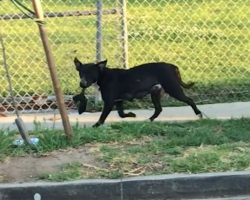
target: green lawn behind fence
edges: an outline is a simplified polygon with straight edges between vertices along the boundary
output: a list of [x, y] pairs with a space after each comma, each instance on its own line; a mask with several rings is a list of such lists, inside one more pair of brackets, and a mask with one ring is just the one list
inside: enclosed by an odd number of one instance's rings
[[[142, 1], [128, 1], [128, 12], [129, 66], [133, 66], [141, 63], [153, 61], [164, 61], [177, 64], [180, 68], [183, 75], [183, 79], [187, 81], [191, 80], [197, 83], [195, 88], [188, 93], [200, 100], [206, 102], [216, 102], [238, 100], [247, 100], [250, 96], [248, 89], [250, 87], [249, 52], [250, 25], [249, 20], [249, 5], [244, 1], [221, 0], [217, 1], [207, 1], [194, 0], [190, 1], [164, 1], [149, 3]], [[53, 94], [52, 88], [36, 25], [32, 20], [26, 20], [0, 21], [0, 26], [4, 28], [3, 32], [5, 37], [9, 64], [14, 82], [15, 92], [21, 95], [44, 94]], [[52, 18], [47, 21], [47, 27], [61, 82], [65, 94], [73, 94], [79, 90], [78, 75], [73, 66], [73, 59], [76, 55], [85, 62], [95, 62], [95, 16], [82, 16], [84, 17]], [[103, 20], [103, 58], [107, 58], [110, 67], [121, 67], [121, 51], [119, 39], [119, 20], [117, 15], [104, 15]], [[45, 11], [57, 11], [80, 10], [92, 10], [96, 8], [89, 3], [67, 3], [63, 1], [59, 3], [43, 1]], [[18, 12], [8, 1], [4, 1], [5, 10], [0, 9], [0, 14]], [[3, 80], [0, 89], [2, 96], [7, 94], [7, 82]], [[113, 8], [115, 4], [108, 3], [104, 8]], [[0, 70], [2, 77], [4, 77], [4, 71]]]

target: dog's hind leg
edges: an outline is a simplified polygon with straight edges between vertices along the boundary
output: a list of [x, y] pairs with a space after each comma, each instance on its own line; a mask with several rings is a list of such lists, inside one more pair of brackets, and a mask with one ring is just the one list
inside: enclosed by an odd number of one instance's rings
[[121, 118], [132, 117], [137, 117], [135, 116], [137, 115], [132, 112], [124, 113], [123, 102], [121, 101], [117, 101], [116, 103], [116, 107], [119, 115]]
[[197, 116], [198, 115], [201, 119], [202, 117], [202, 113], [197, 107], [193, 100], [185, 95], [182, 89], [179, 84], [178, 85], [174, 85], [176, 86], [170, 89], [171, 90], [167, 89], [165, 90], [169, 95], [175, 98], [180, 101], [184, 102], [190, 106], [191, 106]]
[[202, 112], [198, 109], [196, 105], [192, 99], [184, 95], [184, 97], [177, 98], [179, 99], [179, 100], [184, 102], [191, 106], [195, 113], [199, 118], [203, 118]]
[[151, 99], [154, 106], [155, 110], [154, 114], [148, 119], [151, 121], [152, 121], [159, 116], [160, 113], [162, 112], [162, 108], [160, 100], [161, 98], [161, 92], [162, 90], [161, 85], [159, 88], [158, 86], [154, 86], [151, 91]]

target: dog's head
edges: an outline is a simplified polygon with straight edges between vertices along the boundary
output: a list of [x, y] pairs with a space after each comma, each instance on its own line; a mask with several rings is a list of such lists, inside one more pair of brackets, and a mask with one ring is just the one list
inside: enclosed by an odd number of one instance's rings
[[101, 71], [106, 67], [107, 61], [107, 60], [102, 61], [97, 63], [92, 63], [82, 64], [76, 57], [74, 60], [75, 67], [76, 65], [76, 69], [79, 73], [80, 79], [80, 87], [85, 88], [89, 87], [89, 86], [98, 81], [98, 78]]

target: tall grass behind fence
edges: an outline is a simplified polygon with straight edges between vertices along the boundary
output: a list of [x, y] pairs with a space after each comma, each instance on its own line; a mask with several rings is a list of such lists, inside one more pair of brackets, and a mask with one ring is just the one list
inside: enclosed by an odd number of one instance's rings
[[[126, 54], [125, 45], [128, 44], [128, 68], [145, 62], [158, 61], [164, 61], [173, 63], [179, 66], [184, 81], [195, 81], [196, 85], [193, 89], [185, 91], [198, 102], [203, 103], [239, 101], [250, 101], [250, 0], [162, 0], [158, 1], [142, 0], [124, 0], [127, 6], [125, 23], [127, 23], [127, 39], [122, 29], [121, 0], [102, 0], [102, 7], [103, 11], [101, 32], [102, 38], [102, 45], [101, 54], [103, 59], [108, 59], [108, 65], [112, 67], [124, 67]], [[14, 89], [19, 105], [20, 110], [33, 110], [46, 111], [55, 108], [54, 95], [50, 78], [36, 24], [32, 19], [23, 19], [20, 11], [8, 0], [0, 0], [0, 34], [3, 35], [6, 47], [7, 60], [13, 82]], [[97, 0], [57, 0], [53, 1], [43, 0], [42, 4], [46, 15], [46, 24], [59, 76], [65, 96], [66, 103], [71, 107], [71, 95], [79, 91], [78, 75], [74, 68], [73, 59], [76, 55], [82, 62], [91, 62], [96, 61]], [[0, 55], [0, 112], [12, 112], [12, 107], [9, 101], [8, 85], [2, 65], [2, 58]], [[26, 0], [19, 1], [31, 8], [31, 2]]]

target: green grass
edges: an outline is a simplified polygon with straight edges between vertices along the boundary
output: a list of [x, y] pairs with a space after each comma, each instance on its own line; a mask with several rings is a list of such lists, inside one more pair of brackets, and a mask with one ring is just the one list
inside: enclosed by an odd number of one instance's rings
[[30, 134], [39, 137], [40, 141], [35, 150], [25, 146], [15, 147], [11, 144], [17, 134], [6, 131], [0, 134], [0, 150], [1, 154], [0, 159], [5, 160], [7, 156], [24, 156], [28, 154], [42, 155], [55, 150], [66, 149], [71, 147], [78, 148], [84, 145], [88, 145], [89, 154], [94, 157], [97, 162], [101, 163], [101, 167], [92, 167], [86, 166], [79, 162], [69, 163], [62, 166], [59, 172], [40, 175], [39, 179], [55, 181], [73, 180], [83, 178], [115, 178], [142, 175], [182, 173], [195, 173], [246, 170], [250, 168], [250, 119], [233, 119], [224, 121], [212, 120], [201, 120], [189, 122], [177, 123], [153, 122], [127, 123], [116, 123], [99, 128], [81, 128], [78, 126], [74, 126], [74, 136], [71, 142], [67, 141], [62, 131], [54, 130], [42, 130], [37, 125], [37, 130]]
[[[127, 5], [129, 58], [129, 67], [146, 62], [162, 60], [177, 64], [180, 68], [183, 75], [183, 79], [187, 81], [191, 80], [197, 83], [195, 88], [188, 93], [201, 103], [246, 100], [250, 100], [249, 86], [250, 88], [249, 53], [250, 24], [249, 19], [249, 4], [244, 1], [223, 0], [213, 1], [193, 0], [185, 1], [179, 0], [154, 2], [150, 4], [144, 1], [136, 1], [130, 0]], [[0, 25], [5, 38], [8, 60], [16, 93], [23, 95], [42, 94], [53, 94], [51, 83], [36, 25], [32, 20], [6, 21], [1, 20]], [[73, 66], [73, 59], [76, 55], [85, 62], [93, 62], [95, 58], [95, 16], [84, 16], [86, 17], [52, 18], [47, 21], [47, 27], [51, 44], [63, 90], [65, 94], [75, 94], [78, 90], [78, 75]], [[119, 37], [119, 20], [117, 15], [104, 15], [103, 20], [103, 58], [107, 58], [110, 67], [121, 67], [121, 53]], [[81, 4], [81, 10], [95, 10], [95, 3], [83, 1], [66, 1], [54, 2], [43, 1], [45, 11], [57, 11], [78, 10]], [[17, 9], [8, 1], [0, 1], [0, 14], [17, 13]], [[4, 78], [4, 71], [0, 69], [2, 83], [0, 87], [1, 96], [7, 96], [7, 84]], [[104, 4], [105, 9], [116, 7], [114, 1]]]
[[64, 164], [66, 165], [61, 166], [61, 168], [60, 172], [51, 174], [43, 174], [38, 178], [43, 180], [44, 179], [50, 181], [65, 181], [76, 180], [81, 178], [81, 172], [80, 167], [81, 169], [81, 164], [77, 162], [73, 162], [75, 163]]

